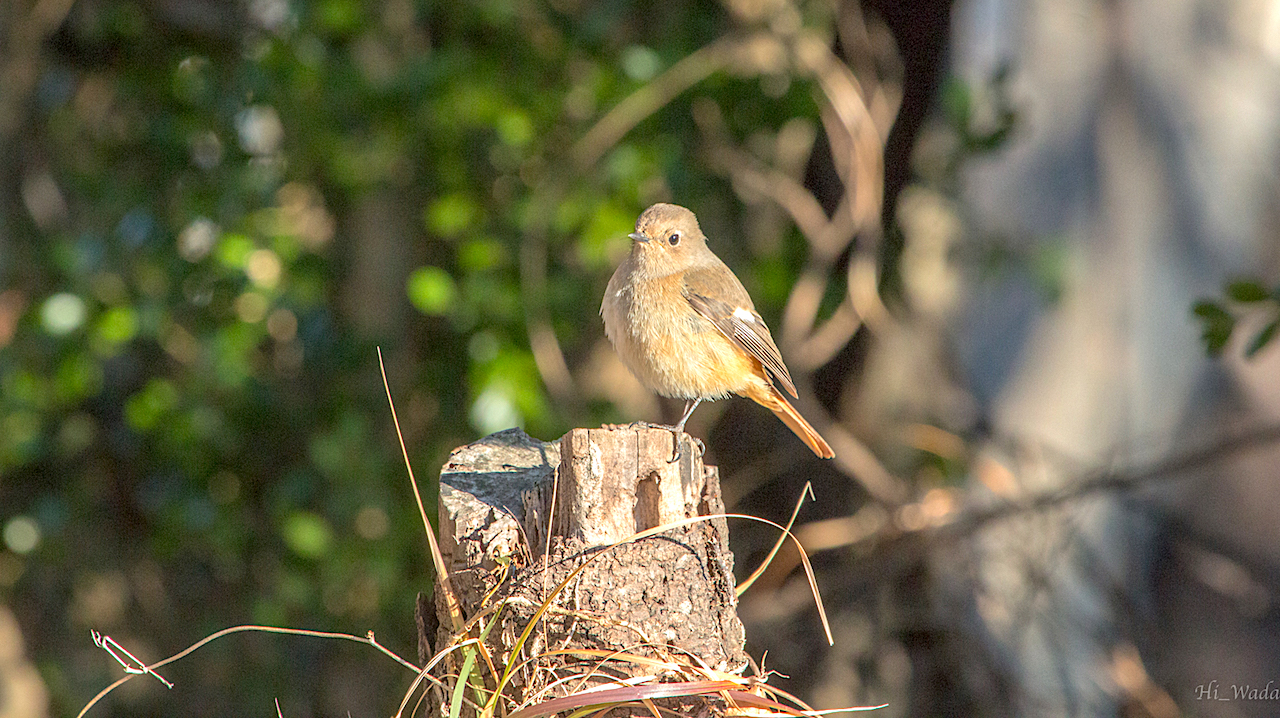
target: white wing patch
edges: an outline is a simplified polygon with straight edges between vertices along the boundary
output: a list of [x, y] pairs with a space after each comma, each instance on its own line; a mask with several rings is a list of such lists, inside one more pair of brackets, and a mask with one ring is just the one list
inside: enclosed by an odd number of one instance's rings
[[[725, 336], [760, 362], [768, 373], [792, 396], [796, 395], [794, 385], [765, 323], [750, 307], [750, 301], [741, 285], [727, 280], [718, 284], [716, 278], [705, 279], [699, 274], [700, 270], [686, 275], [683, 293], [698, 315], [709, 321]], [[721, 299], [710, 298], [707, 294], [720, 295]], [[732, 274], [725, 270], [725, 276], [732, 280]], [[698, 292], [699, 287], [706, 287], [706, 293]]]

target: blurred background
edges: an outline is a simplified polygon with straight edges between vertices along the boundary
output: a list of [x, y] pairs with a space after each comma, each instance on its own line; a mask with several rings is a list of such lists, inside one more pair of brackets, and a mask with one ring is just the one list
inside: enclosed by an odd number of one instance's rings
[[[73, 715], [123, 670], [90, 637], [99, 630], [151, 663], [223, 628], [252, 623], [365, 635], [414, 660], [413, 596], [430, 587], [431, 569], [376, 367], [381, 346], [412, 459], [426, 488], [452, 448], [511, 425], [552, 441], [573, 426], [678, 416], [629, 377], [604, 339], [598, 302], [640, 210], [658, 200], [694, 208], [713, 247], [747, 285], [797, 378], [801, 408], [838, 452], [822, 463], [766, 411], [739, 399], [704, 405], [689, 424], [720, 471], [730, 509], [784, 521], [806, 481], [817, 491], [798, 522], [832, 616], [836, 646], [826, 646], [795, 557], [783, 554], [741, 604], [752, 654], [788, 677], [771, 679], [821, 708], [887, 703], [883, 716], [1280, 716], [1280, 346], [1275, 331], [1280, 263], [1280, 0], [712, 0], [665, 2], [346, 0], [9, 0], [0, 17], [0, 718]], [[413, 674], [359, 643], [252, 633], [225, 637], [161, 671], [175, 688], [136, 678], [93, 709], [96, 715], [267, 715], [390, 715]], [[775, 537], [747, 524], [733, 527], [739, 572], [755, 567]]]

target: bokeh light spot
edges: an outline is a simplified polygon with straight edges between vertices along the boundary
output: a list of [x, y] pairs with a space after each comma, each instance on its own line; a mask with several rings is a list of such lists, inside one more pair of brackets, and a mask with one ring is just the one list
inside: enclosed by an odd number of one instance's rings
[[236, 128], [242, 148], [250, 154], [258, 156], [275, 154], [279, 149], [284, 137], [284, 126], [276, 110], [269, 105], [259, 105], [247, 108], [239, 113], [235, 119]]
[[161, 420], [177, 405], [179, 398], [178, 390], [171, 381], [157, 378], [147, 383], [141, 390], [129, 397], [125, 404], [125, 417], [130, 426], [139, 431], [147, 431], [157, 426]]
[[203, 170], [211, 170], [221, 163], [224, 154], [222, 142], [216, 133], [208, 131], [193, 134], [189, 139], [190, 154], [193, 164]]
[[206, 257], [213, 248], [219, 233], [219, 229], [217, 225], [207, 218], [199, 217], [188, 224], [180, 233], [178, 239], [178, 250], [181, 257], [190, 262], [196, 262]]
[[97, 437], [98, 427], [96, 420], [88, 414], [81, 412], [69, 416], [63, 420], [58, 433], [58, 444], [67, 455], [74, 455], [90, 447]]
[[28, 516], [17, 516], [7, 521], [3, 533], [4, 544], [13, 552], [21, 555], [29, 553], [37, 547], [41, 538], [41, 533], [39, 525], [34, 519]]
[[252, 324], [260, 322], [265, 318], [268, 307], [268, 301], [263, 295], [256, 292], [246, 292], [235, 299], [235, 308], [237, 315], [242, 322]]
[[69, 293], [58, 293], [48, 298], [44, 303], [41, 310], [41, 319], [46, 331], [57, 336], [65, 335], [80, 327], [86, 318], [87, 310], [85, 303], [79, 296]]
[[479, 364], [487, 364], [492, 361], [498, 356], [500, 349], [500, 343], [493, 333], [485, 331], [480, 331], [473, 335], [468, 343], [468, 352], [473, 361]]
[[499, 136], [504, 144], [514, 147], [522, 147], [529, 144], [534, 137], [534, 127], [527, 114], [519, 111], [511, 111], [503, 114], [499, 119], [496, 127]]
[[488, 434], [498, 431], [522, 425], [522, 417], [512, 400], [501, 390], [494, 386], [490, 386], [478, 396], [472, 406], [470, 414], [473, 425], [484, 434]]
[[655, 51], [644, 46], [632, 45], [623, 50], [621, 58], [621, 66], [626, 75], [637, 82], [643, 82], [651, 79], [661, 70], [661, 59]]
[[275, 287], [278, 283], [282, 274], [283, 267], [279, 256], [270, 249], [259, 249], [250, 253], [246, 259], [245, 268], [246, 274], [255, 285], [267, 289]]
[[298, 324], [296, 316], [290, 309], [278, 308], [270, 313], [267, 319], [267, 329], [272, 338], [281, 343], [292, 341], [296, 336]]
[[388, 515], [381, 507], [370, 505], [360, 509], [354, 520], [354, 527], [357, 534], [363, 538], [370, 540], [375, 540], [381, 538], [387, 534], [390, 524]]
[[253, 241], [243, 234], [229, 233], [223, 235], [217, 243], [217, 257], [224, 266], [231, 268], [237, 268], [244, 267], [248, 257], [255, 249]]

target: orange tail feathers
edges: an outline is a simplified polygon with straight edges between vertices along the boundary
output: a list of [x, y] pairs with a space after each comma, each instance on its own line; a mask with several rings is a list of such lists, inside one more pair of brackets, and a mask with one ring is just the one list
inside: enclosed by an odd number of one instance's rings
[[770, 410], [790, 429], [820, 458], [829, 459], [834, 457], [834, 453], [830, 446], [818, 433], [798, 412], [773, 386], [769, 384], [766, 395], [762, 396], [747, 394], [748, 397]]

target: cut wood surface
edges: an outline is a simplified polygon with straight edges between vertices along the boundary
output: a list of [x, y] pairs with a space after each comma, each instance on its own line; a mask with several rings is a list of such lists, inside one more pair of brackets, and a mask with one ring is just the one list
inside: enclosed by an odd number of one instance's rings
[[[681, 458], [672, 464], [673, 434], [670, 430], [634, 425], [573, 430], [556, 442], [541, 442], [516, 429], [500, 432], [454, 451], [441, 473], [439, 506], [441, 546], [465, 615], [472, 616], [505, 600], [500, 625], [489, 634], [490, 651], [506, 663], [518, 636], [553, 589], [587, 559], [591, 562], [554, 600], [521, 656], [526, 659], [553, 649], [600, 649], [698, 663], [724, 671], [741, 671], [747, 664], [743, 627], [738, 619], [727, 527], [723, 518], [701, 521], [631, 543], [614, 546], [637, 532], [692, 517], [724, 513], [716, 467], [704, 467], [699, 449], [687, 434], [679, 434]], [[515, 692], [539, 691], [564, 676], [587, 670], [562, 655], [534, 660], [516, 681]], [[619, 663], [608, 665], [590, 680], [595, 683], [653, 672], [653, 668]], [[441, 614], [435, 636], [423, 635], [421, 642], [443, 647], [451, 638], [447, 616]]]

